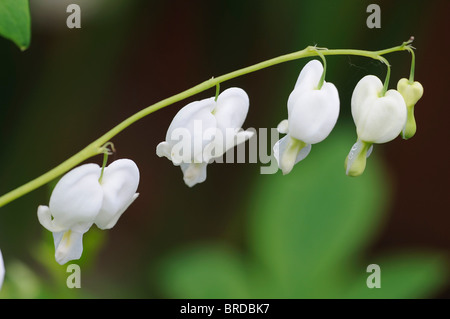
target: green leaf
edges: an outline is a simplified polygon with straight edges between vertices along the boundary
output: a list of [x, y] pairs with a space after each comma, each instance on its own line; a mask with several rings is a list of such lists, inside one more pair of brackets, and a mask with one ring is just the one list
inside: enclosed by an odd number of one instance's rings
[[439, 253], [423, 252], [408, 253], [395, 254], [378, 258], [374, 258], [373, 262], [380, 266], [380, 277], [381, 287], [377, 288], [367, 289], [366, 280], [371, 273], [365, 273], [360, 271], [364, 269], [362, 266], [358, 268], [358, 276], [353, 285], [349, 288], [348, 293], [349, 298], [371, 299], [376, 298], [388, 299], [421, 298], [426, 298], [436, 292], [436, 288], [447, 284], [447, 267], [445, 257]]
[[23, 51], [29, 48], [31, 36], [31, 27], [29, 5], [28, 0], [0, 0], [0, 35], [12, 41]]
[[164, 283], [163, 288], [166, 295], [176, 298], [249, 298], [247, 290], [245, 268], [240, 258], [231, 249], [218, 245], [200, 245], [187, 248], [180, 252], [176, 252], [170, 256], [166, 257], [164, 261], [160, 266], [160, 280]]
[[[376, 157], [377, 147], [368, 161], [368, 166], [362, 176], [355, 178], [345, 176], [344, 160], [354, 141], [354, 133], [336, 130], [326, 141], [313, 146], [311, 153], [305, 160], [295, 166], [290, 174], [261, 175], [251, 189], [248, 204], [241, 208], [248, 213], [248, 255], [241, 255], [218, 244], [201, 244], [175, 252], [162, 260], [158, 279], [167, 297], [184, 298], [405, 298], [429, 296], [444, 284], [447, 273], [445, 260], [439, 254], [415, 251], [409, 254], [399, 253], [390, 257], [382, 258], [370, 257], [370, 262], [364, 262], [363, 251], [380, 228], [389, 194], [389, 181]], [[367, 266], [376, 262], [381, 268], [381, 289], [367, 287], [366, 280], [371, 274], [366, 272]]]
[[[270, 270], [275, 277], [278, 292], [293, 297], [309, 296], [319, 288], [321, 282], [331, 287], [330, 283], [337, 279], [336, 268], [344, 264], [362, 247], [377, 228], [386, 201], [387, 185], [383, 184], [383, 175], [375, 155], [368, 160], [368, 167], [363, 176], [352, 178], [345, 175], [344, 161], [354, 139], [353, 135], [340, 131], [334, 131], [332, 135], [325, 141], [312, 147], [311, 154], [304, 160], [296, 165], [291, 173], [283, 176], [280, 172], [275, 175], [268, 175], [254, 187], [249, 207], [250, 212], [250, 241], [256, 255]], [[325, 291], [320, 289], [321, 295]]]

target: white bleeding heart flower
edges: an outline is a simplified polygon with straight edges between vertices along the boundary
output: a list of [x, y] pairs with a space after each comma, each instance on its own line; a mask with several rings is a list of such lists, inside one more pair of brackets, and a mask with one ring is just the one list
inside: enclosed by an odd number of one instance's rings
[[383, 84], [379, 78], [372, 75], [368, 75], [361, 79], [356, 86], [352, 95], [351, 104], [352, 115], [356, 126], [357, 136], [357, 141], [353, 146], [346, 160], [346, 174], [350, 176], [357, 176], [362, 174], [366, 165], [366, 159], [371, 153], [373, 144], [386, 143], [396, 138], [404, 128], [407, 117], [407, 110], [405, 102], [402, 96], [398, 91], [391, 89], [382, 96], [383, 88]]
[[2, 287], [5, 274], [5, 270], [2, 254], [0, 250], [0, 291]]
[[294, 88], [289, 97], [288, 102], [288, 119], [281, 122], [277, 128], [279, 132], [287, 134], [274, 145], [273, 151], [279, 167], [284, 174], [288, 174], [292, 169], [294, 165], [305, 158], [309, 153], [311, 149], [311, 145], [323, 141], [330, 133], [336, 124], [339, 114], [340, 103], [337, 88], [332, 84], [325, 81], [319, 90], [318, 86], [323, 73], [323, 65], [317, 60], [312, 60], [305, 65], [300, 74]]
[[209, 162], [220, 157], [228, 150], [250, 138], [254, 133], [250, 131], [242, 131], [242, 126], [246, 118], [249, 107], [249, 99], [245, 91], [239, 88], [229, 88], [221, 93], [216, 99], [213, 97], [190, 103], [183, 107], [175, 116], [170, 125], [166, 134], [166, 140], [157, 145], [156, 152], [159, 157], [165, 156], [175, 165], [181, 167], [185, 183], [191, 187], [206, 180], [206, 169]]
[[37, 213], [39, 221], [45, 228], [53, 233], [55, 248], [55, 258], [60, 265], [72, 260], [79, 259], [82, 254], [83, 246], [82, 241], [83, 235], [94, 224], [101, 229], [109, 229], [113, 227], [123, 213], [138, 196], [136, 192], [139, 182], [139, 171], [135, 163], [128, 159], [118, 159], [105, 168], [102, 175], [102, 168], [96, 164], [86, 164], [73, 169], [62, 177], [55, 187], [50, 198], [49, 206], [39, 206]]

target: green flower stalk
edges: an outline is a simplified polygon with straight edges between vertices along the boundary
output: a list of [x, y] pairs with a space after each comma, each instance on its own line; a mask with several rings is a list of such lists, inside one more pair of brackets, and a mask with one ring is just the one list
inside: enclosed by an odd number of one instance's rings
[[94, 156], [105, 153], [105, 148], [108, 142], [114, 137], [132, 124], [156, 111], [209, 89], [214, 88], [219, 89], [219, 85], [224, 82], [250, 73], [286, 62], [316, 56], [345, 55], [363, 56], [386, 63], [386, 59], [383, 56], [390, 53], [402, 51], [411, 51], [411, 40], [391, 48], [377, 51], [372, 51], [348, 49], [328, 49], [313, 47], [310, 46], [302, 50], [267, 60], [229, 73], [218, 77], [212, 78], [189, 89], [165, 99], [145, 108], [126, 119], [71, 157], [50, 171], [11, 191], [0, 197], [0, 207], [5, 205], [46, 184], [58, 177], [66, 173], [84, 161]]

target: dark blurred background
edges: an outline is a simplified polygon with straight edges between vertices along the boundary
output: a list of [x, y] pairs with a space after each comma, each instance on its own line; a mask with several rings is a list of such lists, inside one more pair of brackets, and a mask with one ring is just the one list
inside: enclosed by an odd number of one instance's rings
[[[320, 47], [377, 50], [396, 46], [414, 36], [416, 51], [416, 80], [422, 82], [425, 94], [416, 107], [417, 135], [409, 141], [398, 140], [374, 148], [382, 161], [391, 191], [390, 200], [373, 240], [365, 253], [369, 255], [399, 249], [407, 250], [420, 249], [450, 253], [450, 200], [448, 183], [450, 176], [446, 146], [450, 134], [447, 129], [450, 116], [446, 76], [450, 70], [446, 58], [450, 43], [448, 39], [450, 3], [446, 1], [363, 1], [357, 0], [335, 1], [175, 1], [37, 0], [31, 2], [32, 40], [29, 50], [21, 52], [9, 41], [0, 38], [0, 193], [4, 193], [44, 173], [72, 155], [127, 117], [147, 106], [191, 87], [213, 76], [218, 76], [252, 64], [316, 44]], [[97, 235], [101, 244], [83, 278], [82, 296], [103, 297], [167, 297], [151, 285], [158, 281], [148, 274], [148, 267], [167, 252], [189, 242], [222, 240], [237, 247], [244, 246], [246, 216], [240, 206], [251, 193], [251, 184], [272, 177], [258, 173], [261, 164], [209, 165], [207, 182], [190, 189], [184, 185], [180, 169], [155, 154], [156, 145], [165, 138], [167, 128], [176, 112], [188, 102], [214, 95], [213, 89], [159, 111], [129, 127], [112, 140], [117, 150], [113, 158], [132, 158], [141, 171], [140, 196], [111, 231], [85, 234], [86, 240]], [[48, 204], [51, 186], [45, 186], [0, 209], [0, 244], [8, 271], [8, 260], [19, 260], [39, 278], [48, 278], [48, 270], [37, 261], [35, 245], [42, 240], [51, 244], [51, 236], [37, 223], [36, 212], [38, 204]], [[222, 89], [233, 86], [243, 87], [250, 97], [250, 111], [243, 128], [275, 127], [286, 115], [287, 98], [307, 58], [272, 67], [222, 84]], [[368, 58], [337, 56], [328, 58], [327, 80], [337, 85], [341, 100], [341, 114], [336, 128], [351, 125], [350, 100], [354, 86], [364, 75], [374, 74], [384, 79], [385, 66]], [[398, 79], [409, 76], [410, 55], [404, 51], [386, 56], [392, 66], [391, 88], [395, 88]], [[66, 28], [66, 7], [71, 2], [81, 6], [82, 29]], [[381, 6], [381, 29], [369, 29], [366, 25], [367, 7], [372, 2]], [[447, 283], [431, 297], [450, 297]], [[101, 156], [90, 160], [100, 164]], [[349, 139], [347, 152], [355, 141]]]

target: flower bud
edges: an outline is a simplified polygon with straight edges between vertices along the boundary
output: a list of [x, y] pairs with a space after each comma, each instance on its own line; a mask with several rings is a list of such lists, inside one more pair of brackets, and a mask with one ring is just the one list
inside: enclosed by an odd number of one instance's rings
[[404, 139], [408, 139], [414, 136], [416, 132], [416, 123], [414, 115], [414, 107], [423, 94], [423, 86], [417, 81], [410, 83], [408, 79], [403, 78], [398, 81], [397, 88], [398, 92], [402, 95], [405, 101], [407, 109], [407, 120], [403, 130], [402, 131], [402, 136]]

